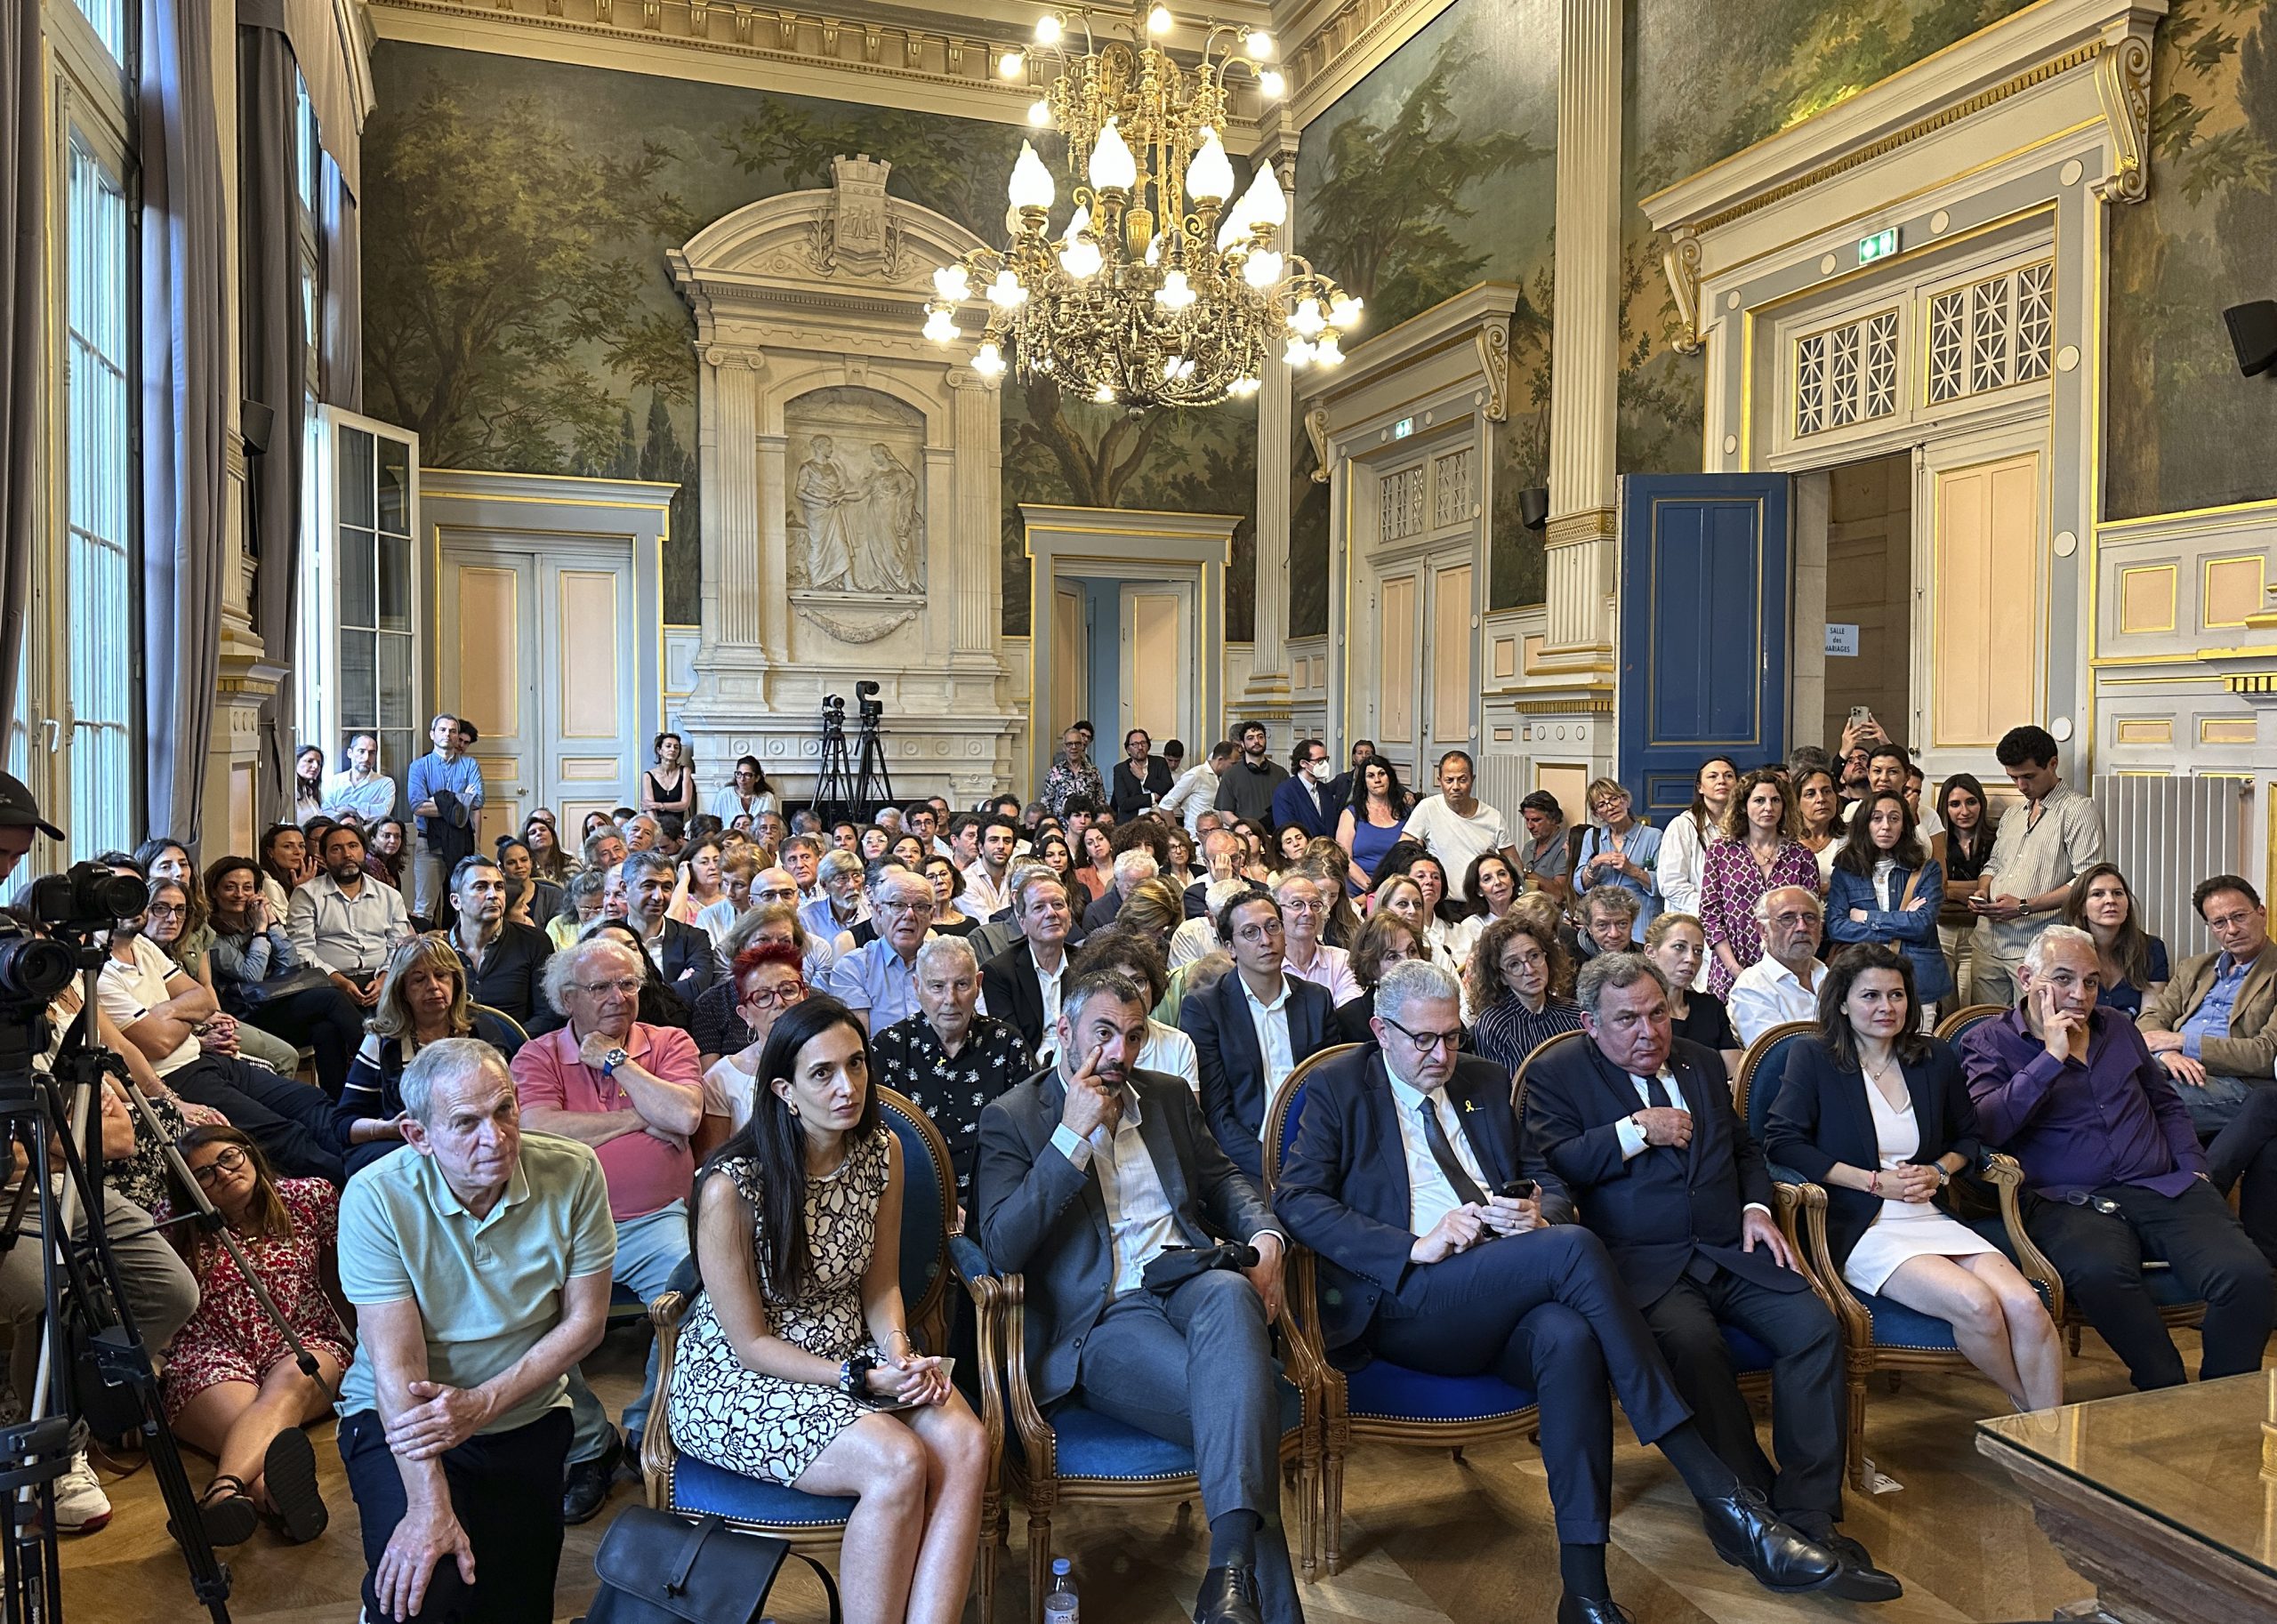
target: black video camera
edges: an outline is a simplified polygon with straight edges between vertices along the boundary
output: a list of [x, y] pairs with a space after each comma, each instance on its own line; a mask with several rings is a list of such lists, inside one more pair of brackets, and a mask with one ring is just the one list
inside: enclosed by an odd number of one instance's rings
[[881, 691], [881, 683], [872, 679], [863, 679], [857, 682], [856, 688], [861, 720], [866, 725], [873, 725], [882, 717], [883, 703], [875, 697]]

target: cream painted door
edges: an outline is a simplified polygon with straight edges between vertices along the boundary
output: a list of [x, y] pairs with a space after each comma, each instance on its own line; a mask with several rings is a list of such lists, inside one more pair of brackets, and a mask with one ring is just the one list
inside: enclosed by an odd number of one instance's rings
[[538, 552], [486, 545], [480, 536], [462, 535], [443, 549], [440, 599], [442, 708], [462, 712], [479, 729], [474, 753], [485, 777], [484, 848], [541, 804], [552, 809], [567, 842], [587, 812], [637, 802], [639, 774], [649, 759], [646, 742], [636, 737], [636, 679], [626, 653], [635, 647], [630, 550], [607, 545], [549, 548]]
[[2047, 607], [2043, 502], [2044, 458], [2036, 432], [2018, 449], [2014, 437], [1973, 436], [1925, 450], [1918, 479], [1916, 518], [1915, 731], [1932, 776], [1983, 756], [2007, 728], [2025, 720], [2043, 720]]
[[1146, 729], [1158, 750], [1163, 741], [1175, 737], [1187, 744], [1191, 760], [1200, 731], [1196, 720], [1195, 591], [1192, 582], [1135, 582], [1123, 583], [1120, 591], [1121, 663], [1121, 733], [1125, 736], [1134, 728]]
[[1450, 750], [1472, 748], [1472, 714], [1476, 697], [1474, 614], [1475, 567], [1467, 555], [1444, 552], [1386, 573], [1380, 580], [1376, 657], [1378, 687], [1373, 736], [1380, 751], [1392, 759], [1407, 782], [1428, 785], [1438, 758]]
[[1382, 575], [1378, 583], [1374, 657], [1378, 689], [1373, 707], [1373, 737], [1379, 751], [1391, 758], [1406, 780], [1412, 782], [1422, 718], [1418, 695], [1424, 573], [1420, 567], [1410, 567]]
[[1473, 751], [1472, 712], [1478, 689], [1474, 670], [1474, 565], [1466, 555], [1459, 562], [1442, 559], [1429, 566], [1430, 601], [1419, 672], [1418, 691], [1428, 695], [1426, 736], [1412, 782], [1428, 782], [1439, 757], [1452, 749]]

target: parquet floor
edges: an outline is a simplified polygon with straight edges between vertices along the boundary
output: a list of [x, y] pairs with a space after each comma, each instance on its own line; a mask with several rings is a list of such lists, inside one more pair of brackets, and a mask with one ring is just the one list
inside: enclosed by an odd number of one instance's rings
[[[1908, 1585], [1904, 1599], [1881, 1608], [1771, 1596], [1712, 1556], [1678, 1478], [1661, 1459], [1620, 1431], [1611, 1570], [1615, 1593], [1642, 1624], [1785, 1624], [1789, 1620], [1872, 1620], [1878, 1624], [2040, 1620], [2090, 1593], [2036, 1528], [2028, 1502], [1975, 1449], [1971, 1422], [2003, 1402], [1990, 1385], [1960, 1377], [1921, 1376], [1893, 1395], [1877, 1385], [1868, 1415], [1868, 1449], [1901, 1491], [1849, 1499], [1847, 1528]], [[1549, 1508], [1540, 1459], [1529, 1445], [1473, 1447], [1460, 1464], [1440, 1453], [1369, 1447], [1348, 1470], [1345, 1572], [1306, 1589], [1307, 1618], [1319, 1624], [1550, 1624], [1557, 1594]], [[1088, 1624], [1176, 1624], [1188, 1616], [1204, 1555], [1197, 1516], [1155, 1507], [1121, 1515], [1094, 1510], [1064, 1515], [1055, 1542], [1074, 1559]], [[147, 1470], [109, 1486], [117, 1515], [107, 1530], [65, 1543], [67, 1619], [110, 1624], [179, 1624], [199, 1616]], [[317, 1439], [333, 1526], [310, 1547], [287, 1548], [265, 1531], [227, 1554], [234, 1586], [229, 1612], [239, 1624], [353, 1624], [362, 1564], [356, 1520], [327, 1424]], [[591, 1599], [592, 1554], [611, 1515], [639, 1494], [627, 1479], [600, 1518], [570, 1532], [555, 1602], [558, 1619], [573, 1619]], [[594, 1387], [615, 1411], [638, 1382], [640, 1346], [621, 1332], [596, 1356]], [[1025, 1515], [1016, 1503], [996, 1616], [1006, 1624], [1027, 1620]], [[2072, 1397], [2107, 1396], [2127, 1389], [2122, 1369], [2093, 1337], [2069, 1369]], [[786, 1624], [809, 1624], [823, 1618], [819, 1586], [788, 1569], [769, 1612]], [[192, 1476], [201, 1487], [209, 1465], [192, 1456]], [[2194, 1334], [2184, 1332], [2185, 1356], [2195, 1364]]]

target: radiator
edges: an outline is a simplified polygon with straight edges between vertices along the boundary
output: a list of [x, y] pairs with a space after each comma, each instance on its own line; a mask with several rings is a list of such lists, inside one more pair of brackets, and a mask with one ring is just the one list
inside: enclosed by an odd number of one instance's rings
[[1482, 752], [1476, 762], [1477, 780], [1474, 792], [1477, 799], [1501, 811], [1507, 832], [1515, 841], [1524, 832], [1518, 809], [1521, 800], [1532, 791], [1528, 759], [1518, 755]]
[[2176, 966], [2186, 956], [2210, 952], [2214, 945], [2191, 904], [2197, 882], [2217, 873], [2243, 873], [2251, 804], [2249, 780], [2209, 776], [2106, 776], [2095, 778], [2093, 793], [2102, 818], [2106, 857], [2120, 866], [2134, 891], [2145, 929], [2163, 938]]

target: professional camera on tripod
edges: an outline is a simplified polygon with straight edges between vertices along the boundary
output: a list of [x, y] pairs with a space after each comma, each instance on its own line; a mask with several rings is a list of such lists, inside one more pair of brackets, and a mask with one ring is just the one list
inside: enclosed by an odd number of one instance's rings
[[845, 701], [841, 695], [831, 695], [825, 697], [817, 784], [811, 808], [825, 821], [849, 817], [867, 820], [878, 808], [896, 801], [881, 739], [882, 702], [877, 697], [882, 687], [879, 681], [865, 679], [856, 684], [859, 721], [858, 766], [850, 764], [845, 730]]
[[[26, 899], [36, 929], [0, 921], [0, 1148], [20, 1174], [0, 1228], [0, 1257], [25, 1241], [40, 1247], [44, 1335], [23, 1422], [0, 1429], [0, 1492], [9, 1496], [0, 1572], [5, 1624], [60, 1624], [64, 1616], [52, 1488], [88, 1435], [136, 1438], [147, 1454], [186, 1560], [195, 1597], [220, 1624], [226, 1624], [229, 1575], [216, 1557], [159, 1401], [152, 1351], [142, 1338], [106, 1219], [101, 1105], [104, 1089], [114, 1091], [165, 1150], [192, 1210], [175, 1221], [202, 1226], [223, 1245], [305, 1373], [321, 1382], [319, 1368], [283, 1317], [121, 1059], [99, 1041], [97, 979], [106, 954], [99, 937], [146, 908], [149, 892], [142, 880], [88, 863], [32, 882]], [[77, 1013], [58, 1041], [49, 1014], [76, 979], [81, 985]], [[0, 820], [30, 806], [24, 786], [0, 774]], [[33, 811], [36, 827], [60, 840]]]

